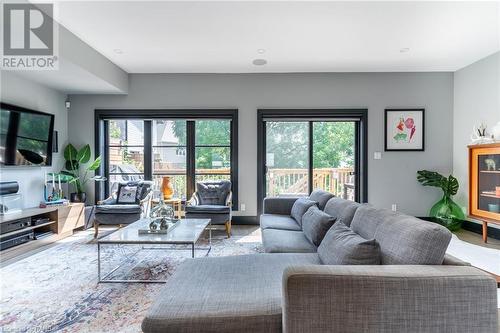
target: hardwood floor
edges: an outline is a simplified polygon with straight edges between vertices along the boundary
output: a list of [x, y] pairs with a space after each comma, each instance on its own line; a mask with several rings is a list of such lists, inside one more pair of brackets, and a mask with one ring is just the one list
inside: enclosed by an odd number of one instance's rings
[[463, 229], [456, 232], [454, 232], [457, 236], [460, 239], [466, 242], [480, 246], [490, 248], [496, 249], [500, 250], [500, 240], [490, 237], [488, 237], [488, 243], [484, 243], [481, 235], [470, 231], [464, 230]]

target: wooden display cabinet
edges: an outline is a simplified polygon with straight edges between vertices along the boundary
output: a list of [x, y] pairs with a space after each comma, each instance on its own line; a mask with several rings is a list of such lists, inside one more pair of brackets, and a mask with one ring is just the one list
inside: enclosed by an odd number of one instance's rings
[[469, 146], [469, 217], [482, 221], [483, 225], [482, 229], [484, 242], [487, 242], [487, 229], [488, 223], [500, 224], [500, 143], [493, 143], [491, 144], [473, 145]]

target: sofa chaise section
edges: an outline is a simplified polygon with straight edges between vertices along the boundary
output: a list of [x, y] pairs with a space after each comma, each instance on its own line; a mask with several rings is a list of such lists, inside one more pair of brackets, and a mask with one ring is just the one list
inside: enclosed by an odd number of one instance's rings
[[344, 333], [375, 332], [397, 333], [402, 332], [447, 332], [466, 333], [471, 332], [496, 333], [497, 325], [496, 281], [489, 275], [470, 266], [417, 265], [337, 266], [320, 265], [317, 254], [275, 254], [204, 258], [189, 260], [182, 264], [160, 293], [159, 297], [143, 321], [142, 328], [145, 333], [192, 332], [281, 332], [292, 333], [315, 332], [340, 332]]
[[182, 264], [161, 291], [159, 297], [146, 316], [142, 324], [143, 331], [147, 333], [194, 332], [282, 332], [282, 279], [284, 268], [295, 265], [319, 265], [319, 256], [315, 253], [309, 254], [266, 254], [203, 258], [188, 260]]
[[[498, 324], [496, 280], [489, 275], [445, 254], [451, 235], [447, 229], [439, 225], [402, 214], [333, 198], [326, 203], [324, 210], [344, 223], [349, 223], [351, 230], [366, 239], [374, 238], [380, 245], [381, 265], [372, 266], [364, 265], [353, 266], [323, 265], [317, 253], [271, 253], [229, 257], [213, 257], [185, 261], [169, 280], [144, 320], [142, 327], [145, 333], [174, 332], [281, 332], [292, 333], [315, 332], [341, 332], [346, 333], [369, 332], [447, 332], [466, 333], [470, 332], [497, 333]], [[302, 231], [263, 228], [262, 232], [265, 251], [291, 252], [311, 245]], [[286, 216], [287, 209], [291, 209], [294, 198], [284, 200], [272, 200], [273, 204], [265, 213]], [[310, 247], [311, 252], [318, 251]]]

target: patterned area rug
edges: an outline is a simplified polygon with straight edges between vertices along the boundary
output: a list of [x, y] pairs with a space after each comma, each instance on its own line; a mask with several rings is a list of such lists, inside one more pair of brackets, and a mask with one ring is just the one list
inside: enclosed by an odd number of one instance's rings
[[[128, 284], [121, 283], [97, 284], [97, 246], [92, 239], [92, 229], [59, 241], [56, 245], [0, 269], [0, 332], [9, 332], [141, 332], [140, 326], [143, 317], [163, 285], [138, 283]], [[190, 251], [154, 250], [142, 250], [138, 252], [138, 246], [108, 246], [103, 249], [103, 271], [109, 271], [117, 265], [125, 260], [125, 265], [113, 273], [113, 278], [142, 279], [168, 279], [183, 260], [190, 260]], [[262, 252], [260, 230], [253, 226], [233, 226], [234, 234], [229, 240], [221, 232], [213, 231], [212, 248], [208, 256], [229, 256]], [[206, 251], [200, 250], [195, 253], [197, 257], [205, 256]], [[203, 239], [199, 246], [207, 246], [208, 240]]]

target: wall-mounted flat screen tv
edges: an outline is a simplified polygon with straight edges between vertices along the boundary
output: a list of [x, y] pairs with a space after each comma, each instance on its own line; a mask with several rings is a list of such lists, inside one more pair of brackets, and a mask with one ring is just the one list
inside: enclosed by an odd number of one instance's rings
[[54, 115], [24, 108], [4, 103], [0, 103], [0, 166], [50, 166], [52, 162], [52, 136], [54, 124]]

